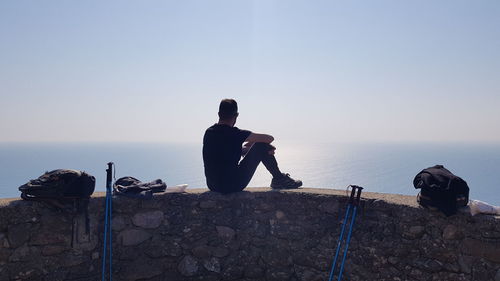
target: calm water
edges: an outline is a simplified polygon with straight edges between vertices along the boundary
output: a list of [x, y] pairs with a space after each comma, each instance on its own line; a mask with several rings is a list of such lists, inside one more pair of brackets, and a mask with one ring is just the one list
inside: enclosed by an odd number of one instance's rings
[[[278, 143], [277, 158], [283, 172], [288, 172], [294, 177], [302, 179], [305, 187], [314, 187], [343, 189], [349, 184], [356, 184], [365, 187], [366, 191], [413, 195], [417, 193], [411, 184], [414, 177], [421, 169], [437, 164], [442, 164], [453, 172], [467, 181], [471, 190], [470, 197], [488, 202], [500, 206], [500, 145], [446, 144], [352, 144], [282, 145]], [[19, 197], [19, 192], [17, 188], [31, 179], [36, 178], [46, 171], [61, 168], [83, 170], [95, 176], [97, 181], [96, 190], [105, 191], [106, 163], [111, 161], [116, 164], [116, 177], [133, 176], [143, 181], [148, 181], [158, 178], [162, 179], [170, 186], [186, 183], [191, 187], [206, 187], [201, 156], [201, 145], [151, 144], [0, 144], [0, 197]], [[260, 167], [249, 186], [269, 186], [271, 179], [263, 167]]]

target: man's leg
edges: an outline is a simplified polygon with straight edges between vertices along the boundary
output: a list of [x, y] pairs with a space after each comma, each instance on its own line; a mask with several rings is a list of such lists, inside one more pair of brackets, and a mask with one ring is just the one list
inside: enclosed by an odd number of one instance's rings
[[278, 167], [278, 165], [274, 155], [268, 154], [273, 148], [272, 146], [266, 143], [255, 143], [250, 149], [239, 165], [238, 175], [241, 191], [247, 186], [254, 174], [260, 162], [264, 164], [267, 170], [272, 174], [273, 178], [282, 177], [282, 174]]

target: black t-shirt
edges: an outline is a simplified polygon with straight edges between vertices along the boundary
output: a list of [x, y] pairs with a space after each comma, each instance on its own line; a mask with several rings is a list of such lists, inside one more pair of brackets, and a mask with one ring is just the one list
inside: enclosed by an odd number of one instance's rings
[[242, 152], [242, 144], [247, 139], [251, 132], [247, 130], [241, 130], [238, 128], [220, 124], [215, 124], [206, 130], [203, 141], [203, 157], [205, 173], [207, 180], [207, 185], [211, 188], [231, 185], [235, 183], [235, 177]]

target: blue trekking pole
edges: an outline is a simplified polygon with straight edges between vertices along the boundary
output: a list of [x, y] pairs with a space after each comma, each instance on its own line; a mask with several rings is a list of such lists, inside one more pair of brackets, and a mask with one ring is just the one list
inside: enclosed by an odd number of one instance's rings
[[[329, 281], [333, 280], [335, 269], [337, 265], [337, 260], [341, 249], [344, 236], [345, 230], [350, 213], [351, 208], [353, 205], [353, 211], [346, 242], [346, 244], [339, 272], [338, 281], [341, 280], [348, 249], [357, 212], [357, 208], [359, 204], [362, 187], [351, 185], [352, 189], [348, 204], [339, 239], [337, 245], [337, 247], [329, 278]], [[355, 200], [356, 191], [357, 189], [357, 196]]]
[[[103, 248], [102, 273], [102, 281], [105, 281], [106, 263], [107, 259], [106, 259], [108, 251], [108, 245], [109, 247], [109, 262], [108, 260], [109, 268], [109, 281], [113, 280], [112, 279], [112, 233], [111, 229], [112, 211], [112, 194], [111, 189], [112, 183], [112, 179], [113, 163], [109, 161], [108, 165], [106, 181], [105, 221], [104, 231]], [[109, 233], [109, 241], [108, 238], [108, 231]]]
[[338, 255], [339, 255], [341, 247], [341, 242], [342, 244], [345, 228], [349, 215], [352, 203], [354, 199], [355, 193], [355, 188], [353, 188], [351, 192], [351, 195], [348, 202], [347, 208], [344, 219], [342, 223], [342, 226], [339, 239], [338, 240], [336, 251], [333, 262], [330, 274], [329, 281], [333, 281], [334, 272], [336, 267]]
[[[339, 273], [338, 281], [340, 281], [342, 277], [344, 266], [345, 261], [347, 254], [350, 241], [354, 224], [357, 212], [357, 209], [359, 205], [361, 192], [363, 188], [356, 185], [357, 189], [357, 197], [355, 201], [354, 202], [354, 207], [353, 214], [350, 225], [349, 232], [347, 238], [346, 244], [342, 261]], [[353, 188], [354, 190], [354, 185]]]

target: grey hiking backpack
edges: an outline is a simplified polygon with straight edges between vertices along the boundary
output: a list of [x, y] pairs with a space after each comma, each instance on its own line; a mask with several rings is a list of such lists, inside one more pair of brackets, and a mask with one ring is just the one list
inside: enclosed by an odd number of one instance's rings
[[22, 199], [30, 201], [36, 201], [43, 202], [56, 209], [57, 211], [67, 213], [73, 216], [72, 235], [71, 245], [74, 246], [75, 236], [75, 223], [77, 215], [82, 214], [85, 216], [85, 231], [88, 235], [90, 227], [88, 211], [89, 200], [95, 188], [95, 178], [92, 176], [82, 171], [62, 169], [58, 169], [45, 173], [37, 179], [30, 180], [29, 182], [19, 187]]
[[42, 201], [46, 199], [52, 199], [62, 201], [66, 199], [88, 199], [94, 191], [95, 187], [95, 178], [87, 173], [80, 171], [63, 169], [59, 169], [45, 173], [37, 179], [31, 180], [27, 183], [19, 187], [21, 194], [21, 198], [28, 200], [35, 200]]

